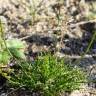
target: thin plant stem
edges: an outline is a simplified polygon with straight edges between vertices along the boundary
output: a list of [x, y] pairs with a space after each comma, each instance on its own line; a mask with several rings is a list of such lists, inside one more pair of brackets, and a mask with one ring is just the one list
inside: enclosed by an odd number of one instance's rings
[[90, 50], [91, 47], [93, 43], [96, 38], [96, 33], [95, 31], [90, 42], [86, 50], [82, 55], [81, 53], [81, 58], [75, 61], [75, 63], [79, 64], [80, 62], [83, 58]]

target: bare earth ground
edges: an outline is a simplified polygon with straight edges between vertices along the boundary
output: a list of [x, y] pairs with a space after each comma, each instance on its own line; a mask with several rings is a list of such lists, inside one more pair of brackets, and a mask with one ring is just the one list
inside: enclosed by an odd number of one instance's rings
[[[64, 4], [63, 0], [57, 1], [59, 0], [34, 0], [34, 6], [31, 1], [33, 0], [0, 0], [0, 19], [4, 22], [6, 39], [17, 38], [21, 39], [26, 41], [29, 47], [28, 46], [29, 55], [32, 56], [32, 54], [35, 54], [39, 52], [51, 50], [56, 52], [56, 54], [62, 57], [65, 56], [65, 58], [69, 58], [70, 62], [72, 62], [76, 60], [81, 58], [81, 53], [84, 53], [90, 41], [95, 29], [95, 24], [94, 20], [91, 22], [87, 22], [85, 14], [86, 16], [88, 9], [88, 2], [85, 2], [86, 6], [84, 4], [83, 0], [67, 0], [72, 3], [70, 3], [65, 0], [66, 4]], [[89, 79], [96, 80], [96, 43], [95, 41], [90, 52], [86, 55], [82, 61], [75, 65], [75, 66], [79, 66], [83, 68], [87, 72], [89, 76], [88, 77]], [[90, 83], [91, 84], [86, 84], [82, 90], [78, 91], [79, 90], [72, 92], [71, 96], [96, 96], [96, 84]], [[0, 92], [1, 96], [7, 96], [5, 95], [7, 94], [2, 91]], [[16, 96], [32, 96], [30, 95], [22, 95], [18, 94], [20, 95], [13, 95]], [[74, 7], [74, 2], [77, 3]], [[64, 96], [66, 95], [61, 95]]]

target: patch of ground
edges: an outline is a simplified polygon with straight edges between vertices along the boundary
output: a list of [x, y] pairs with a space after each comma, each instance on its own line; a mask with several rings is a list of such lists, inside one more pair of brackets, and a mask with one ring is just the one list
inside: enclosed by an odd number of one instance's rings
[[[61, 54], [58, 55], [61, 56], [61, 57], [67, 55], [74, 61], [73, 59], [77, 60], [78, 58], [76, 57], [80, 57], [81, 53], [84, 53], [89, 44], [92, 37], [93, 36], [96, 24], [96, 22], [87, 22], [86, 18], [85, 20], [85, 16], [89, 11], [88, 12], [89, 9], [87, 3], [90, 4], [90, 2], [82, 2], [87, 0], [59, 0], [61, 1], [55, 0], [40, 0], [32, 2], [32, 0], [0, 0], [0, 18], [3, 23], [4, 23], [4, 27], [6, 39], [17, 38], [22, 39], [20, 40], [25, 40], [29, 47], [28, 51], [30, 56], [39, 52], [45, 51], [49, 51], [50, 50]], [[96, 42], [94, 41], [90, 52], [88, 52], [89, 57], [82, 60], [80, 64], [78, 65], [81, 67], [89, 74], [90, 70], [91, 72], [89, 77], [93, 80], [94, 78], [96, 81], [96, 74], [95, 70], [96, 68], [93, 66], [96, 66]], [[96, 84], [91, 84], [91, 83], [84, 89], [88, 89], [86, 93], [85, 91], [83, 95], [82, 91], [77, 91], [73, 92], [70, 96], [77, 96], [77, 94], [81, 96], [96, 96], [96, 95], [92, 95], [92, 92], [89, 91], [94, 91], [90, 88], [93, 88], [95, 91], [96, 85]], [[6, 96], [5, 93], [0, 92], [4, 95], [0, 95], [1, 96]], [[23, 95], [15, 95], [18, 96], [25, 96]], [[81, 23], [84, 21], [86, 23]], [[28, 96], [32, 96], [31, 95], [28, 95]], [[33, 96], [35, 96], [36, 95], [32, 95]], [[86, 9], [85, 7], [86, 4]]]

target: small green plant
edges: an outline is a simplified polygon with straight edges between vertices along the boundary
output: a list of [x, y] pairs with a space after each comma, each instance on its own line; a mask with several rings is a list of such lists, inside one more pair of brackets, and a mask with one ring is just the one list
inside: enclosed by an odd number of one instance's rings
[[[24, 46], [22, 42], [17, 39], [12, 39], [14, 40], [10, 39], [12, 40], [6, 40], [6, 46], [5, 45], [3, 41], [1, 44], [0, 58], [0, 74], [2, 74], [5, 78], [7, 75], [7, 73], [9, 73], [11, 70], [9, 66], [10, 66], [10, 63], [13, 58], [20, 60], [22, 59], [26, 59], [24, 52]], [[3, 70], [4, 68], [7, 68], [7, 71], [6, 70], [4, 74]], [[6, 75], [4, 75], [5, 73]], [[6, 47], [7, 46], [7, 49]]]
[[36, 7], [35, 2], [36, 4], [35, 0], [29, 0], [30, 2], [30, 14], [32, 17], [32, 21], [31, 19], [32, 23], [31, 21], [32, 25], [35, 21], [36, 19], [36, 10], [37, 12]]
[[[3, 25], [1, 21], [0, 22], [0, 74], [2, 74], [5, 78], [7, 75], [7, 73], [9, 73], [10, 72], [9, 69], [10, 71], [9, 64], [10, 66], [10, 61], [14, 58], [21, 59], [25, 59], [24, 50], [25, 47], [24, 42], [23, 42], [18, 39], [7, 39], [6, 41], [4, 34]], [[4, 73], [4, 68], [7, 68], [7, 70], [6, 69]], [[6, 74], [6, 70], [7, 72]]]
[[55, 56], [53, 56], [49, 54], [42, 56], [40, 56], [32, 63], [21, 62], [20, 67], [21, 65], [21, 67], [17, 73], [17, 71], [13, 73], [9, 81], [9, 84], [12, 86], [19, 87], [24, 86], [24, 87], [29, 89], [34, 92], [35, 90], [35, 92], [39, 92], [42, 94], [39, 96], [58, 96], [60, 92], [66, 91], [70, 91], [74, 90], [79, 89], [82, 82], [85, 81], [85, 76], [83, 72], [79, 69], [75, 68], [73, 68], [65, 64], [64, 65], [64, 60], [62, 59], [60, 59]]

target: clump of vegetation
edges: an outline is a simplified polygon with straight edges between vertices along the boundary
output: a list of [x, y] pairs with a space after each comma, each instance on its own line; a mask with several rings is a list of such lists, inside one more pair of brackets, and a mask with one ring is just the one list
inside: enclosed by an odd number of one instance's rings
[[55, 56], [53, 56], [49, 54], [42, 56], [38, 56], [38, 58], [32, 63], [21, 62], [20, 67], [18, 73], [17, 71], [13, 73], [9, 81], [9, 84], [12, 86], [19, 87], [23, 86], [28, 89], [29, 89], [34, 92], [40, 92], [41, 96], [58, 96], [59, 94], [60, 93], [64, 91], [70, 91], [74, 90], [79, 89], [82, 82], [85, 81], [85, 76], [83, 72], [79, 69], [77, 68], [73, 68], [65, 64], [64, 65], [64, 60], [62, 59], [60, 59]]

